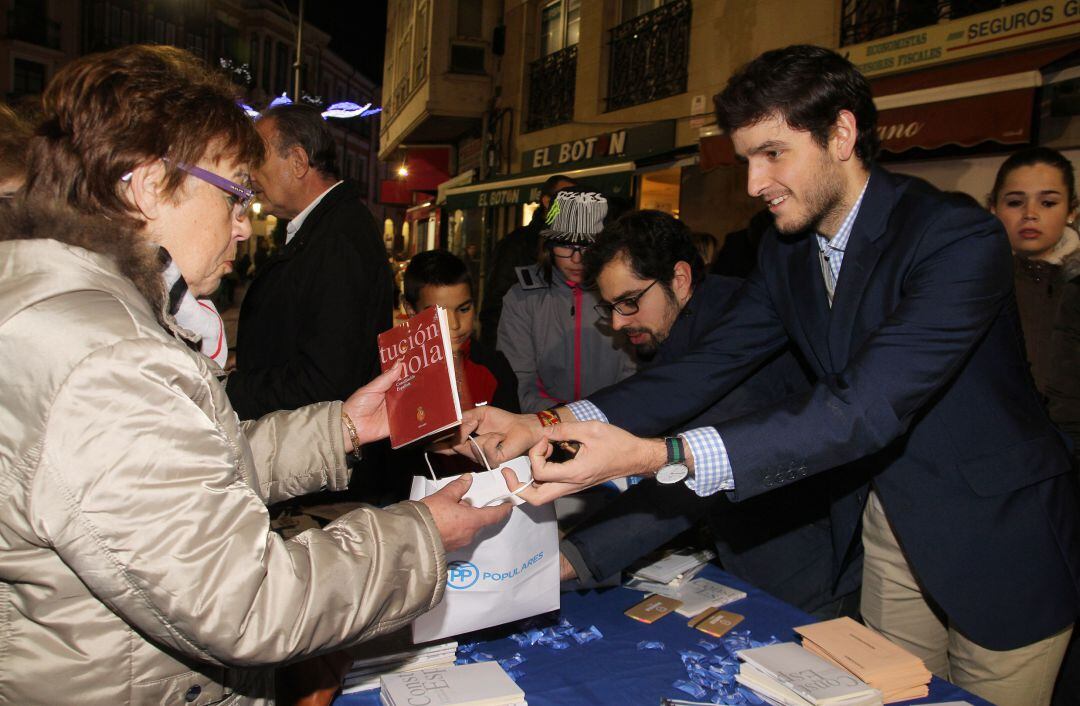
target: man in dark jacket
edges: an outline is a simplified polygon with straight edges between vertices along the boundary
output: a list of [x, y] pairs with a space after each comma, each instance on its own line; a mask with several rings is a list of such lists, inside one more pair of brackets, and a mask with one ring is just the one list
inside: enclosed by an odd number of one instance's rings
[[[662, 485], [650, 478], [632, 487], [572, 531], [561, 543], [563, 579], [577, 578], [584, 587], [596, 585], [705, 518], [712, 533], [720, 563], [727, 570], [786, 601], [822, 617], [854, 612], [861, 575], [861, 551], [833, 559], [827, 478], [821, 477], [741, 503], [732, 503], [722, 493], [702, 498], [682, 484]], [[628, 213], [603, 231], [585, 257], [586, 282], [599, 283], [605, 309], [619, 312], [617, 328], [632, 337], [640, 359], [656, 365], [678, 359], [719, 322], [729, 301], [742, 283], [737, 278], [708, 275], [685, 223], [657, 210]], [[769, 359], [753, 376], [701, 414], [677, 428], [693, 428], [743, 414], [810, 388], [808, 375], [787, 348]], [[843, 567], [834, 581], [834, 568], [841, 563]]]
[[528, 225], [517, 228], [502, 238], [494, 248], [486, 278], [486, 284], [480, 316], [480, 340], [491, 349], [496, 348], [498, 325], [502, 310], [503, 298], [513, 285], [517, 283], [516, 268], [536, 265], [540, 247], [540, 231], [545, 227], [545, 218], [555, 193], [564, 188], [577, 186], [575, 181], [563, 175], [553, 175], [547, 179], [541, 188], [540, 206], [534, 211], [532, 219]]
[[237, 369], [227, 379], [227, 393], [241, 419], [256, 418], [276, 410], [288, 410], [319, 401], [342, 399], [372, 378], [378, 370], [377, 334], [392, 327], [393, 279], [374, 218], [361, 201], [356, 185], [339, 180], [334, 140], [321, 116], [313, 107], [291, 104], [269, 110], [256, 125], [267, 146], [267, 160], [253, 177], [266, 210], [279, 218], [289, 219], [285, 243], [259, 268], [243, 302], [238, 325]]

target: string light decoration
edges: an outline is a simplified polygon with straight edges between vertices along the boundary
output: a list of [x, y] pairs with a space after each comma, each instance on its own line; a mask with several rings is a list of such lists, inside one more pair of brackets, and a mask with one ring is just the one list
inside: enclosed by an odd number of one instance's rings
[[219, 59], [219, 64], [222, 70], [234, 81], [244, 86], [251, 86], [253, 78], [249, 65], [245, 63], [241, 64], [223, 57]]
[[[361, 118], [376, 114], [382, 111], [381, 107], [372, 107], [372, 103], [368, 102], [362, 106], [354, 102], [344, 101], [330, 105], [321, 115], [325, 119], [331, 118], [340, 119]], [[272, 108], [282, 105], [288, 105], [294, 103], [285, 93], [273, 99], [267, 108]], [[262, 114], [247, 104], [239, 103], [249, 117], [257, 120]], [[321, 103], [321, 99], [317, 97], [310, 97], [306, 95], [302, 99], [310, 103]]]

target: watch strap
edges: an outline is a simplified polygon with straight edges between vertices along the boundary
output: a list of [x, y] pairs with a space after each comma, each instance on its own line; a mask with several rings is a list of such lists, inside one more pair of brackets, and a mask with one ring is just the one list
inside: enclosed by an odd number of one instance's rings
[[677, 437], [667, 437], [664, 439], [667, 451], [667, 464], [685, 463], [686, 458], [684, 452], [681, 438]]

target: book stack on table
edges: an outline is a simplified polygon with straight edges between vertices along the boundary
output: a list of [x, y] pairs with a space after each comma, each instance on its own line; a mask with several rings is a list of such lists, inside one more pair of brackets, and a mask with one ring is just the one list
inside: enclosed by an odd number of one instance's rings
[[736, 680], [759, 695], [768, 703], [786, 706], [881, 706], [882, 693], [845, 670], [791, 641], [741, 651], [737, 654], [742, 663]]
[[849, 618], [845, 617], [795, 628], [803, 638], [803, 646], [808, 650], [842, 667], [883, 692], [884, 704], [927, 697], [932, 676], [921, 660], [875, 631]]
[[669, 591], [676, 590], [687, 583], [703, 569], [711, 559], [715, 558], [715, 553], [710, 550], [701, 550], [687, 548], [665, 554], [659, 558], [636, 565], [630, 569], [631, 579], [627, 586], [635, 589], [658, 593], [656, 587], [666, 587]]
[[471, 664], [422, 669], [417, 671], [383, 676], [381, 682], [381, 702], [383, 706], [408, 706], [422, 704], [437, 704], [441, 706], [527, 706], [524, 693], [505, 672], [497, 662], [481, 662]]
[[[694, 617], [713, 612], [717, 608], [745, 598], [745, 592], [705, 579], [695, 577], [716, 554], [708, 550], [682, 550], [667, 555], [651, 563], [637, 567], [623, 586], [629, 588], [669, 599], [670, 609], [686, 617]], [[629, 612], [630, 617], [641, 619]]]
[[[380, 680], [384, 675], [452, 665], [455, 660], [458, 643], [453, 641], [411, 647], [406, 644], [396, 644], [380, 654], [375, 649], [370, 656], [364, 656], [355, 660], [343, 681], [342, 693], [346, 694], [377, 689], [380, 685]], [[385, 640], [378, 644], [387, 644]]]

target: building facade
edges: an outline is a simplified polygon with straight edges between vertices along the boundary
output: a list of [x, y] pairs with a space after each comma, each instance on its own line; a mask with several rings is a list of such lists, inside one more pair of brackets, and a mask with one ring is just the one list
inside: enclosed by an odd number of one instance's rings
[[410, 183], [408, 176], [397, 179], [418, 218], [407, 254], [436, 243], [462, 253], [469, 245], [486, 256], [496, 240], [528, 219], [546, 176], [565, 172], [642, 208], [657, 208], [677, 215], [693, 229], [719, 236], [743, 228], [761, 206], [745, 194], [745, 171], [734, 161], [729, 140], [716, 129], [712, 99], [738, 67], [766, 50], [800, 42], [832, 47], [849, 56], [870, 77], [881, 114], [882, 159], [895, 169], [928, 177], [942, 188], [969, 190], [979, 199], [1007, 151], [1030, 143], [1050, 144], [1069, 153], [1077, 144], [1077, 56], [1080, 10], [1077, 0], [951, 0], [807, 0], [799, 4], [780, 0], [511, 0], [391, 0], [383, 83], [393, 90], [380, 130], [381, 158], [408, 162], [410, 152], [437, 146], [447, 151], [447, 180], [441, 185]]
[[[165, 44], [184, 48], [227, 72], [244, 90], [249, 104], [260, 108], [282, 93], [294, 97], [297, 23], [278, 2], [271, 0], [173, 0], [164, 3], [145, 0], [0, 0], [0, 92], [14, 104], [40, 94], [48, 81], [63, 64], [80, 55], [136, 43]], [[304, 24], [302, 39], [301, 93], [325, 106], [342, 100], [380, 105], [382, 88], [328, 48], [330, 35], [309, 23]], [[379, 220], [401, 220], [404, 210], [378, 202], [378, 185], [385, 176], [385, 167], [378, 162], [379, 114], [364, 119], [329, 120], [339, 143], [339, 163], [344, 177], [356, 180], [367, 197], [368, 205]], [[261, 212], [255, 215], [254, 224], [257, 235], [269, 235], [276, 223]]]
[[0, 93], [8, 102], [15, 101], [24, 96], [40, 94], [49, 78], [65, 63], [80, 53], [81, 45], [80, 23], [81, 4], [75, 0], [44, 2], [37, 0], [2, 0], [0, 6]]

